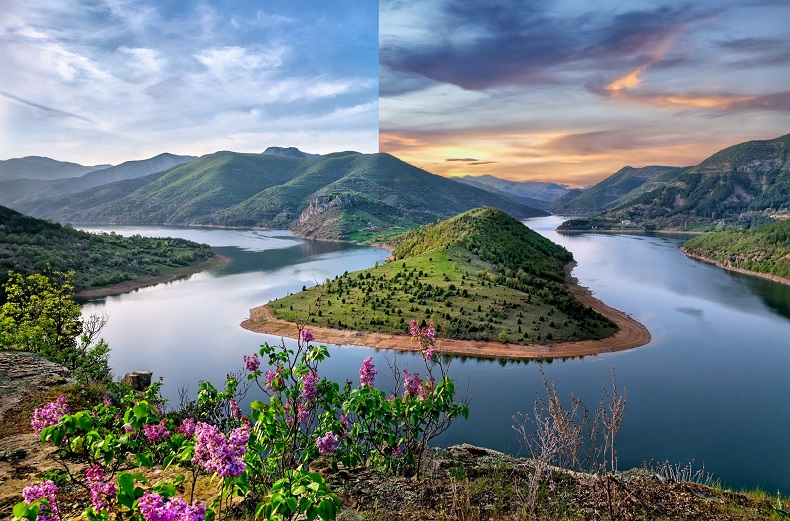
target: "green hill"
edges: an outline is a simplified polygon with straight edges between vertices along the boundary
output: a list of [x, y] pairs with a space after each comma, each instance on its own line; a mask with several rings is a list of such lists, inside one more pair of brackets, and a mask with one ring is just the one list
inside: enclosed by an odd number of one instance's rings
[[552, 212], [563, 215], [589, 215], [601, 212], [612, 207], [622, 205], [644, 193], [660, 187], [673, 178], [681, 174], [687, 168], [666, 166], [652, 166], [637, 168], [627, 166], [606, 179], [586, 189], [570, 200], [566, 199], [561, 200], [552, 206]]
[[790, 220], [781, 220], [746, 231], [727, 231], [711, 232], [687, 241], [682, 248], [688, 255], [719, 264], [725, 267], [741, 269], [758, 273], [774, 275], [786, 279], [790, 279]]
[[[276, 317], [291, 321], [304, 320], [313, 309], [309, 324], [331, 328], [405, 334], [410, 320], [434, 322], [444, 338], [490, 340], [524, 344], [554, 342], [606, 337], [616, 332], [616, 326], [607, 319], [576, 301], [563, 284], [563, 266], [572, 260], [571, 253], [536, 233], [514, 218], [497, 209], [486, 207], [474, 209], [442, 222], [423, 226], [402, 236], [392, 253], [394, 260], [367, 270], [346, 274], [324, 284], [272, 302], [267, 306]], [[316, 300], [320, 294], [321, 304], [316, 313]]]
[[625, 224], [633, 228], [706, 230], [728, 226], [749, 227], [766, 223], [775, 215], [790, 215], [790, 134], [772, 140], [752, 141], [726, 148], [671, 180], [662, 187], [641, 195], [628, 203], [589, 219], [568, 222], [563, 225], [563, 229], [618, 228]]
[[32, 202], [19, 208], [34, 215], [64, 222], [84, 223], [212, 225], [275, 228], [288, 228], [304, 236], [327, 239], [382, 240], [390, 233], [448, 217], [481, 205], [494, 206], [520, 219], [547, 213], [475, 187], [464, 185], [417, 168], [387, 154], [361, 154], [354, 152], [343, 152], [313, 157], [303, 157], [217, 152], [159, 173], [129, 181], [105, 185], [80, 194]]
[[115, 234], [92, 234], [43, 220], [27, 216], [0, 205], [0, 284], [7, 279], [9, 269], [26, 275], [49, 271], [75, 271], [75, 286], [77, 290], [108, 285], [128, 280], [172, 274], [185, 266], [204, 261], [214, 255], [210, 247], [182, 239], [164, 238], [123, 237]]

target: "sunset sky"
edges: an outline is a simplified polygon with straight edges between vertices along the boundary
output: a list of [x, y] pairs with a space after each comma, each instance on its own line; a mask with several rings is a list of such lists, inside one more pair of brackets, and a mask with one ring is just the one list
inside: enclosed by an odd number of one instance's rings
[[197, 155], [223, 150], [262, 152], [268, 145], [295, 146], [309, 152], [323, 153], [351, 149], [374, 153], [378, 148], [378, 3], [354, 0], [272, 0], [251, 2], [246, 0], [67, 0], [3, 0], [0, 4], [0, 71], [0, 160], [36, 154], [83, 164], [117, 163], [167, 152]]
[[380, 149], [435, 173], [448, 175], [489, 174], [515, 180], [560, 181], [577, 187], [599, 181], [624, 166], [693, 165], [722, 148], [747, 140], [772, 138], [790, 133], [790, 1], [701, 2], [647, 1], [615, 1], [429, 0], [418, 2], [383, 0], [380, 5]]

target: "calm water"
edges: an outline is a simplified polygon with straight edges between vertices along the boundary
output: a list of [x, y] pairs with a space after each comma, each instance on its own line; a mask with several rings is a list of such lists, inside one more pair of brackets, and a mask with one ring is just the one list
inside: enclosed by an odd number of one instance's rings
[[[624, 352], [548, 364], [544, 371], [566, 397], [572, 390], [594, 409], [614, 367], [619, 388], [625, 388], [629, 397], [624, 420], [617, 442], [621, 470], [652, 460], [685, 464], [693, 460], [730, 486], [790, 492], [790, 287], [731, 273], [687, 258], [678, 250], [683, 238], [592, 234], [562, 236], [553, 231], [562, 219], [550, 217], [526, 221], [529, 226], [571, 250], [578, 263], [573, 273], [600, 298], [646, 325], [654, 338], [648, 346]], [[84, 313], [104, 311], [111, 317], [104, 336], [113, 348], [111, 363], [118, 373], [145, 368], [165, 377], [165, 395], [177, 400], [178, 388], [187, 384], [193, 394], [200, 379], [221, 383], [226, 373], [240, 369], [242, 355], [252, 353], [263, 341], [276, 342], [280, 339], [248, 332], [238, 327], [250, 308], [342, 272], [366, 268], [387, 257], [385, 250], [299, 240], [287, 233], [207, 229], [115, 227], [122, 234], [175, 235], [207, 243], [232, 260], [228, 266], [194, 275], [189, 279], [85, 303]], [[531, 410], [540, 381], [536, 364], [455, 358], [450, 368], [459, 388], [472, 398], [470, 420], [457, 424], [439, 440], [447, 444], [465, 441], [515, 453], [521, 449], [512, 427], [514, 413]], [[365, 348], [339, 346], [323, 369], [323, 374], [338, 381], [355, 380], [361, 359], [372, 354], [380, 371], [378, 383], [385, 388], [392, 382], [383, 376], [394, 355]], [[397, 355], [398, 367], [420, 367], [414, 355]]]

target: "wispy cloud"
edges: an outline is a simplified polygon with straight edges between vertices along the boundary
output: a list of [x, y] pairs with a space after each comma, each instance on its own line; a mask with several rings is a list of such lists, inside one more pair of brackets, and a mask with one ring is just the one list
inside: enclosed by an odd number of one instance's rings
[[[229, 4], [216, 0], [205, 0], [196, 5], [148, 0], [82, 0], [68, 5], [50, 0], [10, 3], [0, 22], [0, 35], [6, 52], [1, 55], [0, 108], [4, 116], [0, 158], [35, 154], [88, 163], [118, 162], [167, 151], [196, 154], [213, 152], [215, 145], [236, 143], [241, 151], [260, 151], [269, 144], [265, 140], [279, 131], [308, 141], [287, 143], [285, 137], [277, 142], [323, 153], [338, 149], [377, 150], [378, 111], [359, 109], [378, 102], [378, 62], [367, 50], [377, 46], [377, 9], [371, 4], [330, 5], [312, 0], [297, 4]], [[335, 137], [317, 138], [327, 117], [333, 117]], [[298, 121], [302, 132], [294, 132], [293, 124]], [[329, 148], [319, 149], [311, 144], [320, 143]]]

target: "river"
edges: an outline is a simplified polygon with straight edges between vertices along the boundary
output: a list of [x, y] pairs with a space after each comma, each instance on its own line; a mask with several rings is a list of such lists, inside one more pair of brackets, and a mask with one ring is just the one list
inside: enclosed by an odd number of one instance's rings
[[[686, 257], [679, 249], [683, 236], [593, 234], [559, 235], [553, 230], [562, 220], [555, 216], [525, 221], [527, 225], [572, 251], [578, 264], [573, 274], [607, 304], [630, 314], [650, 330], [653, 340], [646, 346], [622, 352], [544, 364], [545, 373], [566, 398], [572, 391], [595, 409], [614, 368], [619, 388], [629, 395], [623, 425], [616, 441], [620, 470], [639, 466], [644, 462], [693, 463], [732, 488], [756, 488], [790, 494], [790, 335], [790, 287], [726, 271]], [[241, 368], [241, 356], [256, 351], [259, 344], [281, 339], [245, 331], [239, 325], [252, 307], [342, 273], [369, 267], [387, 258], [383, 249], [296, 239], [287, 232], [163, 227], [101, 227], [126, 235], [177, 236], [208, 243], [232, 261], [226, 266], [194, 275], [186, 279], [83, 303], [83, 313], [105, 312], [111, 317], [103, 335], [112, 348], [111, 363], [118, 375], [137, 369], [148, 369], [165, 379], [164, 395], [177, 403], [181, 387], [194, 395], [199, 379], [221, 384], [226, 374]], [[471, 398], [469, 421], [459, 421], [438, 440], [440, 444], [467, 442], [519, 454], [521, 446], [512, 427], [514, 414], [532, 411], [535, 394], [541, 387], [537, 363], [465, 359], [453, 359], [450, 370], [459, 390]], [[380, 371], [377, 384], [385, 388], [392, 383], [385, 370], [395, 357], [393, 352], [338, 345], [321, 374], [338, 381], [355, 380], [361, 359], [372, 354]], [[419, 368], [415, 355], [397, 354], [397, 366]]]

